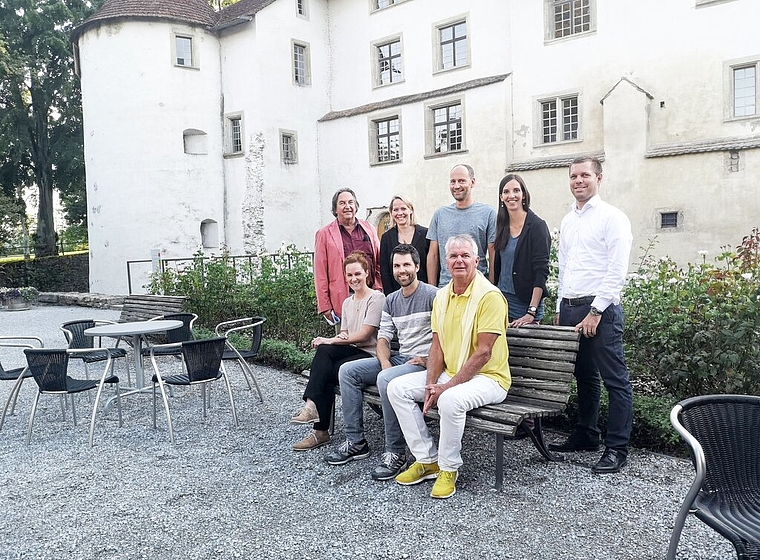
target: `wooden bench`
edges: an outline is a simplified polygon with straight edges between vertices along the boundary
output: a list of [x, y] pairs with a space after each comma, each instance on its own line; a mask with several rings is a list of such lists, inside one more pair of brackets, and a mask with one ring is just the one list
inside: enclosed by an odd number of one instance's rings
[[142, 294], [140, 295], [130, 295], [125, 298], [118, 322], [120, 323], [136, 321], [144, 321], [167, 314], [180, 313], [185, 311], [184, 307], [188, 299], [183, 296], [170, 296], [160, 295]]
[[[537, 450], [548, 460], [558, 462], [563, 461], [565, 457], [550, 452], [544, 442], [541, 419], [561, 414], [566, 408], [570, 395], [575, 362], [580, 342], [580, 335], [570, 327], [542, 326], [510, 328], [507, 333], [512, 384], [507, 397], [502, 403], [481, 407], [467, 412], [466, 426], [493, 433], [496, 438], [496, 488], [501, 489], [503, 485], [504, 437], [514, 437], [518, 430], [529, 436]], [[364, 389], [365, 401], [375, 408], [381, 404], [377, 387], [373, 385]], [[427, 413], [428, 418], [439, 419], [437, 408]], [[533, 427], [526, 426], [522, 421], [533, 420]]]

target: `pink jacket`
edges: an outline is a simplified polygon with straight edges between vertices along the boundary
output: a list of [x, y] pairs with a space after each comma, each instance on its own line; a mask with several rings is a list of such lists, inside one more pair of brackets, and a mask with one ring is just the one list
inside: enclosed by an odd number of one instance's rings
[[[314, 273], [318, 312], [321, 314], [332, 309], [340, 316], [343, 302], [350, 294], [343, 270], [344, 250], [337, 219], [317, 231], [315, 238], [315, 246]], [[369, 222], [357, 218], [358, 223], [370, 237], [374, 253], [375, 270], [373, 289], [382, 289], [379, 264], [379, 239], [375, 230]]]

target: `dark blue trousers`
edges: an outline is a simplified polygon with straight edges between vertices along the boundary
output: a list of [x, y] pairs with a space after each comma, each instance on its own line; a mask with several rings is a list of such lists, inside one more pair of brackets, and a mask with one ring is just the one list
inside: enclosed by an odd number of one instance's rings
[[[604, 311], [595, 336], [591, 338], [582, 336], [574, 373], [577, 381], [578, 401], [578, 416], [575, 431], [575, 436], [595, 442], [600, 432], [598, 426], [599, 406], [602, 380], [609, 395], [609, 415], [605, 440], [605, 446], [627, 454], [633, 418], [632, 391], [628, 371], [624, 362], [623, 343], [623, 313], [621, 305], [611, 305]], [[565, 302], [561, 302], [560, 311], [560, 325], [575, 326], [589, 313], [590, 304], [576, 305], [572, 306]]]

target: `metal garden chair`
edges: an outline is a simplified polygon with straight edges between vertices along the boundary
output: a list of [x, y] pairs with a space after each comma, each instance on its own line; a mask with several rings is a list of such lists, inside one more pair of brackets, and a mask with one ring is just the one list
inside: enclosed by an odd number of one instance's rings
[[689, 446], [696, 471], [696, 477], [679, 511], [669, 544], [667, 559], [674, 560], [686, 518], [690, 512], [731, 542], [735, 548], [739, 560], [760, 559], [760, 397], [741, 395], [709, 395], [690, 398], [679, 403], [671, 410], [670, 421]]
[[[111, 375], [112, 361], [110, 353], [106, 357], [105, 367], [102, 375], [99, 380], [87, 380], [75, 379], [68, 375], [69, 356], [90, 352], [86, 349], [25, 349], [28, 366], [32, 377], [38, 385], [38, 391], [33, 402], [28, 425], [26, 440], [27, 446], [31, 439], [33, 424], [40, 395], [45, 394], [70, 395], [74, 426], [78, 425], [74, 399], [74, 394], [98, 388], [91, 417], [89, 436], [89, 446], [93, 447], [94, 426], [99, 400], [105, 383], [115, 385], [116, 389], [119, 418], [119, 427], [123, 425], [119, 385], [119, 378]], [[62, 411], [65, 417], [65, 411], [62, 406]]]
[[[91, 352], [71, 354], [70, 358], [82, 359], [85, 369], [85, 377], [89, 380], [89, 364], [101, 362], [107, 359], [109, 353], [112, 359], [122, 358], [126, 358], [127, 354], [127, 349], [117, 347], [119, 346], [106, 348], [101, 346], [100, 339], [96, 348], [94, 338], [84, 334], [84, 330], [103, 324], [114, 324], [113, 321], [87, 319], [70, 321], [62, 324], [60, 328], [63, 332], [68, 344], [69, 349], [92, 349]], [[128, 384], [131, 384], [128, 363], [124, 360], [124, 364], [126, 369]]]
[[[13, 381], [15, 382], [4, 407], [0, 421], [0, 431], [2, 429], [9, 406], [12, 406], [11, 411], [11, 415], [15, 415], [15, 408], [19, 392], [24, 379], [28, 379], [31, 375], [28, 366], [5, 370], [0, 363], [0, 381]], [[41, 348], [45, 345], [40, 338], [35, 336], [0, 336], [0, 347], [17, 348]], [[36, 347], [33, 342], [37, 343]]]
[[252, 371], [247, 361], [256, 357], [259, 352], [263, 336], [263, 324], [267, 320], [263, 317], [248, 317], [219, 323], [215, 328], [215, 332], [218, 337], [227, 337], [234, 333], [243, 336], [251, 336], [251, 348], [241, 350], [234, 347], [228, 339], [222, 360], [236, 360], [243, 372], [248, 388], [252, 391], [251, 380], [257, 391], [261, 402], [263, 402], [263, 395]]
[[[232, 391], [227, 374], [222, 363], [222, 357], [225, 349], [226, 337], [188, 341], [172, 344], [154, 346], [150, 348], [150, 358], [155, 372], [152, 379], [153, 385], [153, 427], [156, 428], [156, 385], [160, 388], [168, 423], [170, 439], [174, 444], [174, 437], [172, 421], [166, 392], [165, 385], [182, 385], [187, 386], [200, 385], [202, 399], [203, 417], [205, 421], [207, 414], [206, 384], [210, 382], [224, 378], [229, 396], [234, 425], [239, 426]], [[165, 376], [161, 374], [156, 357], [157, 353], [170, 347], [180, 350], [183, 361], [185, 371], [181, 374]]]

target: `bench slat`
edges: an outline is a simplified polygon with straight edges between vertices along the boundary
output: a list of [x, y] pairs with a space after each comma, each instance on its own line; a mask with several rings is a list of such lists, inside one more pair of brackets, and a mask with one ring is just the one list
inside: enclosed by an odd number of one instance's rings
[[126, 296], [119, 319], [119, 322], [143, 321], [167, 314], [180, 313], [184, 311], [187, 298], [183, 296], [169, 296], [145, 294]]
[[512, 368], [510, 368], [514, 384], [519, 378], [542, 379], [553, 381], [557, 381], [570, 383], [573, 379], [572, 371], [540, 370], [518, 367]]

